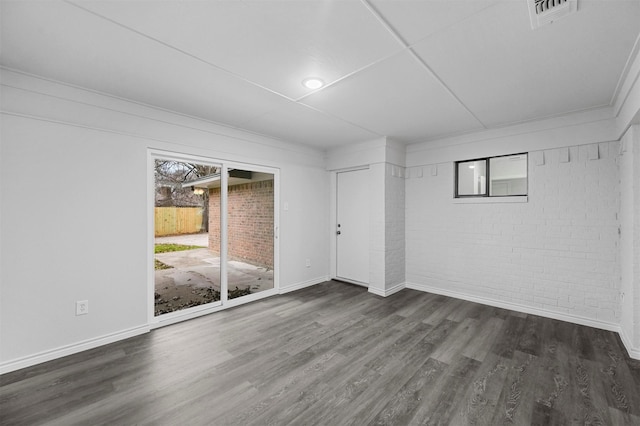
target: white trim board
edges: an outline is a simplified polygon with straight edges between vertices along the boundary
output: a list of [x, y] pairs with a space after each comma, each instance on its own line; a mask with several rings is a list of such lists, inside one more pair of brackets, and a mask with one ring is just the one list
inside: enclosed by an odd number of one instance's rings
[[640, 347], [635, 347], [632, 345], [632, 341], [630, 337], [625, 333], [624, 329], [622, 329], [617, 333], [619, 333], [621, 340], [627, 351], [630, 357], [637, 360], [640, 360]]
[[149, 325], [143, 325], [118, 332], [86, 340], [76, 343], [67, 345], [54, 349], [45, 351], [24, 357], [4, 362], [0, 364], [0, 374], [3, 374], [57, 359], [70, 355], [133, 337], [146, 333], [150, 331]]
[[406, 287], [405, 283], [400, 283], [388, 289], [384, 290], [379, 289], [371, 287], [368, 288], [368, 291], [373, 294], [384, 297], [387, 297], [392, 295], [400, 291]]
[[636, 359], [640, 359], [640, 349], [632, 347], [630, 339], [623, 335], [620, 325], [615, 323], [608, 322], [546, 310], [513, 303], [456, 292], [443, 289], [425, 284], [421, 284], [406, 282], [405, 288], [437, 294], [491, 306], [558, 320], [585, 326], [616, 332], [620, 335], [622, 341], [630, 357]]

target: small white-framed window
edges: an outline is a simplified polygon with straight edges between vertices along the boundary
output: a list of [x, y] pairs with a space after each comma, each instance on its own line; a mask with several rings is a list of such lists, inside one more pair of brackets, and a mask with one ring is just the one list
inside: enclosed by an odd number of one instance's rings
[[455, 181], [454, 198], [527, 196], [528, 191], [528, 153], [515, 154], [474, 159], [455, 162]]

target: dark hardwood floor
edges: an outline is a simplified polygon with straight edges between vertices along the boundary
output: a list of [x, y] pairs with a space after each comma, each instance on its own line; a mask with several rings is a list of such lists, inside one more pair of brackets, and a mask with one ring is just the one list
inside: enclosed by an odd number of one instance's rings
[[615, 333], [406, 289], [386, 299], [372, 295], [366, 289], [342, 283], [330, 282], [156, 330], [151, 333], [0, 376], [0, 425], [138, 425], [342, 425], [381, 424], [396, 425], [438, 424], [469, 425], [640, 425], [640, 361], [630, 360]]

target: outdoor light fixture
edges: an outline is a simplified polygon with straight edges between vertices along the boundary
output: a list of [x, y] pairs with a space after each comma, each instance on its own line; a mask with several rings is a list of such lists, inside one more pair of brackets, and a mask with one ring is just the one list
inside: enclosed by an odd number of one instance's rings
[[302, 83], [306, 88], [311, 89], [313, 90], [318, 89], [324, 86], [324, 81], [316, 77], [310, 77], [303, 80]]
[[203, 188], [199, 188], [195, 187], [192, 186], [192, 188], [194, 195], [203, 195], [205, 191]]

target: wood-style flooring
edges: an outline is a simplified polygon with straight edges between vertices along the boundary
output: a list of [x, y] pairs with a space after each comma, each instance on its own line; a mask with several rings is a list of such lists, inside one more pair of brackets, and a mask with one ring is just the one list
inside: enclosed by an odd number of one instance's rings
[[0, 425], [13, 425], [380, 425], [448, 424], [453, 425], [640, 425], [640, 361], [630, 360], [615, 333], [407, 289], [385, 299], [371, 294], [363, 288], [336, 282], [326, 283], [152, 331], [151, 333], [0, 376]]

